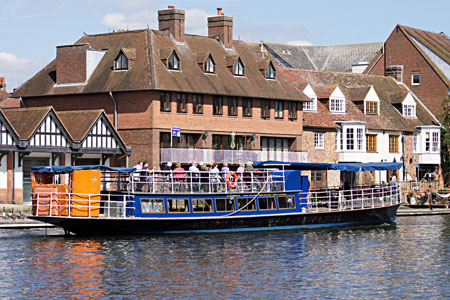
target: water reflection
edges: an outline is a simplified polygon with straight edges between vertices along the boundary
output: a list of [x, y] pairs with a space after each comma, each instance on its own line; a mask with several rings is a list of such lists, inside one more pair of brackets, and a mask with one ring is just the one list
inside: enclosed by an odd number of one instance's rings
[[313, 230], [172, 236], [156, 236], [120, 238], [80, 238], [50, 237], [23, 231], [0, 233], [0, 294], [0, 298], [28, 299], [33, 298], [112, 298], [239, 299], [283, 298], [290, 299], [306, 298], [310, 299], [413, 298], [446, 298], [450, 293], [449, 285], [450, 255], [450, 216], [399, 218], [397, 226]]

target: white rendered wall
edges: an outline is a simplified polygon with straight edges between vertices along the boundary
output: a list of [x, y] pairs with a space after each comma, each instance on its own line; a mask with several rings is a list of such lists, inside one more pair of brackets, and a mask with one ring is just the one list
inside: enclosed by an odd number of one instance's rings
[[1, 162], [0, 171], [0, 189], [7, 189], [7, 155], [6, 155], [2, 158]]

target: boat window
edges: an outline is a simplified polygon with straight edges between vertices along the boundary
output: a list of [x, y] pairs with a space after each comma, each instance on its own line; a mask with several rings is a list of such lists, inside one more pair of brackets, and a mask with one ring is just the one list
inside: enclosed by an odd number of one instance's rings
[[213, 208], [212, 199], [192, 199], [192, 202], [193, 212], [213, 212]]
[[278, 196], [278, 203], [279, 209], [284, 209], [295, 208], [295, 205], [294, 196]]
[[238, 209], [243, 211], [247, 211], [256, 210], [256, 200], [253, 198], [238, 198]]
[[141, 209], [142, 213], [164, 213], [165, 211], [164, 205], [164, 201], [165, 200], [161, 199], [160, 199], [140, 198], [141, 204]]
[[276, 206], [275, 199], [274, 197], [260, 197], [258, 198], [259, 206], [259, 210], [276, 210]]
[[189, 200], [187, 199], [167, 199], [169, 213], [185, 213], [190, 211], [189, 206]]
[[216, 205], [216, 210], [217, 212], [224, 211], [234, 211], [234, 199], [232, 198], [217, 198], [215, 199]]

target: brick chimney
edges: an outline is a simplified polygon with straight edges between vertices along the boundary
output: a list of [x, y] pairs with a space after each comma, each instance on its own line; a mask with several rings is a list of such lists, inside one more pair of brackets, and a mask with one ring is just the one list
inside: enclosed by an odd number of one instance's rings
[[179, 42], [183, 42], [185, 38], [185, 10], [181, 9], [175, 9], [175, 6], [168, 6], [168, 9], [163, 9], [158, 11], [159, 30], [167, 30], [171, 33], [175, 40]]
[[57, 46], [56, 67], [56, 83], [61, 84], [84, 83], [87, 79], [87, 52], [89, 45], [87, 44], [81, 44], [77, 45]]
[[218, 14], [217, 16], [208, 17], [208, 37], [218, 37], [222, 42], [226, 48], [231, 48], [233, 43], [233, 17], [228, 16], [224, 16], [222, 12], [222, 8], [217, 8]]
[[0, 77], [0, 90], [5, 90], [6, 92], [6, 86], [5, 77]]

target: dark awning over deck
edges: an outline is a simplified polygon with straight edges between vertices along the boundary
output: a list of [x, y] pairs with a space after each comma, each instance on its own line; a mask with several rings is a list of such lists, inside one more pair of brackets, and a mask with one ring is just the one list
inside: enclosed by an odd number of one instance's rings
[[336, 164], [320, 163], [313, 163], [293, 162], [271, 161], [260, 161], [253, 164], [254, 168], [271, 167], [283, 167], [287, 169], [310, 170], [335, 170], [356, 172], [373, 171], [395, 170], [402, 167], [402, 163], [392, 162], [385, 162], [363, 163], [340, 163]]

